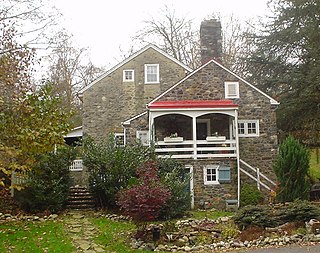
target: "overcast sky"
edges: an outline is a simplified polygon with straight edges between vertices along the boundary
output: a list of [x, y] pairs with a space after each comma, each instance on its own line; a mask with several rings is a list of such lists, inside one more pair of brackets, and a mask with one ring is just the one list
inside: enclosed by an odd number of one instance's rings
[[51, 3], [57, 7], [61, 11], [64, 16], [63, 26], [67, 28], [69, 32], [73, 34], [75, 39], [80, 47], [88, 47], [90, 51], [90, 57], [95, 65], [109, 67], [117, 62], [119, 51], [119, 45], [122, 49], [127, 50], [131, 42], [131, 38], [137, 31], [143, 27], [143, 21], [155, 17], [159, 16], [160, 10], [166, 5], [176, 11], [177, 16], [186, 16], [194, 21], [195, 27], [199, 27], [202, 20], [214, 13], [218, 12], [223, 16], [232, 14], [242, 19], [247, 19], [265, 15], [267, 11], [267, 0], [196, 0], [192, 1], [184, 0], [157, 0], [153, 1], [141, 0], [122, 1], [116, 0], [52, 0]]

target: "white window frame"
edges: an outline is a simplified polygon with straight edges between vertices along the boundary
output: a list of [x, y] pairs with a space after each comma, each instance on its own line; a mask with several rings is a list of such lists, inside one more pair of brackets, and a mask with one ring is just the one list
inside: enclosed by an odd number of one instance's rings
[[[259, 126], [259, 120], [238, 120], [238, 124], [239, 137], [259, 137], [260, 133]], [[249, 133], [249, 125], [251, 124], [254, 123], [256, 127], [255, 126], [256, 132], [257, 133]], [[244, 133], [240, 133], [240, 129], [239, 125], [242, 124], [244, 125]]]
[[[145, 64], [144, 67], [145, 65], [144, 69], [145, 73], [145, 83], [148, 84], [152, 84], [159, 83], [159, 64]], [[154, 81], [148, 81], [148, 67], [154, 67], [158, 68], [156, 70], [156, 80]]]
[[[147, 130], [137, 130], [136, 133], [136, 138], [140, 140], [143, 146], [149, 146], [150, 142], [149, 137], [149, 131]], [[146, 139], [141, 139], [142, 136], [146, 136]]]
[[[231, 99], [240, 98], [239, 91], [239, 82], [226, 82], [224, 83], [225, 85], [225, 98]], [[231, 85], [234, 86], [235, 89], [235, 93], [234, 94], [230, 94], [230, 87]]]
[[122, 137], [123, 139], [123, 143], [118, 146], [123, 147], [125, 146], [125, 137], [124, 133], [114, 133], [115, 143], [117, 145], [118, 145], [117, 141], [117, 137]]
[[[124, 70], [123, 71], [123, 82], [133, 82], [134, 80], [134, 70], [132, 69], [126, 69]], [[132, 79], [126, 79], [126, 72], [131, 72], [132, 75]]]
[[[204, 181], [204, 185], [216, 185], [220, 184], [219, 181], [219, 165], [206, 165], [208, 166], [204, 166], [203, 171]], [[215, 176], [216, 174], [216, 179], [214, 180], [208, 180], [207, 176], [208, 176], [207, 170], [209, 169], [214, 169], [216, 171]]]

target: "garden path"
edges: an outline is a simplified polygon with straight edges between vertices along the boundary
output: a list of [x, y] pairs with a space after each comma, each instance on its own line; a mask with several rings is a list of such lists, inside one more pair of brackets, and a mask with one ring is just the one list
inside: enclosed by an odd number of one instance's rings
[[69, 234], [72, 239], [72, 242], [76, 249], [73, 253], [96, 253], [105, 252], [104, 247], [94, 242], [94, 238], [99, 231], [90, 221], [88, 217], [90, 217], [89, 213], [93, 211], [87, 211], [83, 212], [79, 211], [71, 211], [66, 213], [63, 219], [65, 224], [67, 233]]

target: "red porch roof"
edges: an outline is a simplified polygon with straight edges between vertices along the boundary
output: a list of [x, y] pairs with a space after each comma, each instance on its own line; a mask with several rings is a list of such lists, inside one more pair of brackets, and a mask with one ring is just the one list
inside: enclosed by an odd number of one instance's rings
[[239, 106], [236, 104], [234, 104], [232, 100], [180, 100], [178, 101], [156, 101], [150, 104], [149, 105], [148, 107], [152, 109], [163, 109], [182, 108], [236, 108]]

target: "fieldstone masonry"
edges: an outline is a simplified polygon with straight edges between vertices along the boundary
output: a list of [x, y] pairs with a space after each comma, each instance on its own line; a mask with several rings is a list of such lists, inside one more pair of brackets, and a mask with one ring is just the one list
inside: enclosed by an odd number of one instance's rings
[[[209, 60], [213, 58], [219, 62], [221, 61], [222, 47], [221, 24], [215, 20], [203, 21], [200, 28], [201, 52], [203, 66], [174, 88], [161, 97], [158, 101], [187, 100], [225, 100], [225, 81], [239, 82], [240, 98], [232, 100], [238, 107], [238, 120], [259, 120], [259, 130], [260, 134], [258, 137], [240, 138], [240, 158], [254, 167], [259, 167], [260, 171], [272, 179], [276, 179], [272, 169], [272, 164], [277, 152], [277, 133], [275, 113], [276, 105], [272, 105], [269, 98], [242, 80], [214, 62]], [[112, 132], [124, 132], [121, 123], [146, 110], [146, 104], [181, 80], [186, 76], [186, 69], [151, 47], [139, 54], [134, 58], [120, 66], [87, 90], [83, 95], [83, 130], [85, 135], [90, 135], [96, 138], [103, 138]], [[199, 160], [181, 160], [184, 164], [193, 166], [194, 180], [195, 206], [201, 206], [202, 202], [215, 203], [214, 207], [224, 207], [226, 199], [237, 199], [237, 166], [236, 159], [207, 159]], [[215, 185], [204, 185], [203, 168], [207, 165], [219, 164], [222, 162], [231, 166], [231, 183]], [[136, 130], [149, 130], [147, 113], [131, 121], [129, 125], [125, 125], [126, 139], [127, 144], [133, 143], [136, 138]], [[144, 64], [160, 64], [160, 84], [144, 84]], [[123, 70], [134, 69], [134, 82], [123, 82]], [[213, 113], [208, 110], [208, 114]]]
[[[114, 71], [84, 92], [83, 97], [83, 127], [84, 135], [89, 135], [95, 138], [105, 138], [110, 132], [118, 133], [122, 133], [123, 129], [121, 123], [122, 122], [142, 112], [146, 109], [146, 104], [158, 95], [176, 83], [186, 75], [186, 69], [157, 51], [151, 47], [146, 50]], [[145, 84], [144, 67], [145, 64], [159, 64], [160, 74], [160, 83], [154, 84]], [[134, 70], [134, 81], [130, 82], [123, 82], [123, 70]]]

